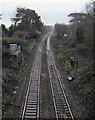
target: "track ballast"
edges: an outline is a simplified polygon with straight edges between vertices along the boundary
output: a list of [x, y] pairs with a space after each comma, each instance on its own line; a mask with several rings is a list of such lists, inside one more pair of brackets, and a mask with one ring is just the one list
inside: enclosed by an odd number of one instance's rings
[[23, 108], [22, 113], [21, 117], [22, 115], [22, 120], [24, 119], [28, 119], [31, 118], [29, 119], [37, 118], [35, 119], [39, 118], [39, 108], [40, 98], [39, 94], [40, 88], [40, 78], [42, 62], [42, 53], [45, 37], [41, 42], [39, 46], [36, 54], [34, 60], [32, 67], [31, 72], [29, 83], [29, 84], [26, 96], [25, 102]]
[[64, 88], [64, 85], [62, 84], [62, 80], [58, 70], [57, 69], [55, 63], [53, 54], [50, 48], [50, 35], [47, 40], [47, 57], [48, 67], [50, 79], [51, 86], [53, 98], [56, 115], [57, 120], [58, 119], [60, 118], [74, 120], [70, 107], [68, 102]]

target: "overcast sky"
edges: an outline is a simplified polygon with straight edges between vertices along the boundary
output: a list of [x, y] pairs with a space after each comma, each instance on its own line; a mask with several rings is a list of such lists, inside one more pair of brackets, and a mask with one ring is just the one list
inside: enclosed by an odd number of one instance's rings
[[15, 13], [17, 7], [22, 7], [29, 8], [36, 11], [37, 12], [40, 17], [41, 15], [42, 22], [44, 22], [46, 24], [52, 24], [52, 25], [56, 23], [68, 23], [70, 19], [68, 18], [68, 14], [74, 12], [79, 12], [84, 11], [85, 6], [86, 2], [90, 1], [88, 0], [1, 0], [0, 3], [0, 15], [2, 12], [3, 16], [2, 14], [2, 20], [0, 20], [0, 22], [6, 25], [7, 27], [10, 26], [11, 22], [10, 18], [14, 17]]

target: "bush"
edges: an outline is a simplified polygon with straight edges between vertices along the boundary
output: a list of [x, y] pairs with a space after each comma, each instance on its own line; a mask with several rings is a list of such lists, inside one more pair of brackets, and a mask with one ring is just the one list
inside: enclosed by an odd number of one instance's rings
[[76, 71], [74, 70], [72, 70], [69, 74], [70, 77], [75, 78], [76, 74]]
[[35, 39], [39, 38], [42, 34], [41, 32], [37, 31], [36, 31], [32, 34], [32, 38]]
[[19, 75], [18, 75], [15, 73], [4, 72], [2, 76], [3, 82], [3, 84], [6, 83], [13, 85], [17, 84], [17, 83], [19, 79]]
[[2, 103], [2, 112], [5, 112], [8, 106], [11, 105], [11, 100], [10, 100], [7, 98], [3, 98]]
[[10, 73], [4, 72], [2, 75], [3, 82], [5, 83], [9, 83], [10, 77]]
[[62, 53], [60, 52], [58, 53], [57, 54], [57, 58], [61, 60], [64, 60], [64, 57]]
[[65, 61], [64, 65], [65, 69], [69, 75], [70, 71], [71, 73], [72, 67], [69, 61]]
[[35, 48], [36, 44], [36, 43], [37, 42], [33, 41], [34, 42], [25, 47], [25, 50], [29, 53]]

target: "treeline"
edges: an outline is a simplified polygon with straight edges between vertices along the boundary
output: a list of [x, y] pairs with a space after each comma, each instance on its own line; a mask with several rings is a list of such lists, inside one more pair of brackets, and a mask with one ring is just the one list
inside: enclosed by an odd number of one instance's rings
[[[79, 104], [80, 110], [81, 112], [80, 117], [86, 119], [91, 119], [95, 118], [95, 111], [93, 107], [95, 103], [93, 98], [93, 94], [95, 90], [95, 87], [93, 86], [95, 82], [95, 71], [94, 73], [95, 65], [95, 61], [94, 63], [95, 55], [95, 48], [94, 50], [95, 42], [95, 36], [94, 32], [95, 24], [95, 5], [93, 8], [93, 2], [89, 2], [85, 7], [85, 12], [73, 13], [71, 13], [67, 16], [70, 17], [70, 21], [69, 24], [55, 24], [55, 35], [53, 39], [53, 44], [55, 48], [55, 54], [59, 61], [62, 67], [63, 75], [67, 77], [71, 77], [72, 78], [71, 83], [69, 79], [68, 80], [68, 85], [70, 89], [75, 95], [77, 97], [75, 97]], [[66, 80], [67, 83], [67, 78]]]
[[43, 26], [43, 24], [40, 17], [35, 11], [35, 10], [28, 9], [24, 8], [17, 8], [15, 15], [15, 17], [13, 18], [11, 18], [11, 20], [13, 23], [7, 30], [6, 26], [3, 24], [1, 25], [2, 31], [2, 36], [6, 36], [10, 37], [13, 36], [14, 32], [18, 31], [22, 32], [20, 31], [25, 31], [28, 37], [29, 38], [33, 38], [37, 37], [41, 34]]
[[60, 40], [61, 39], [65, 36], [68, 36], [69, 39], [73, 41], [76, 48], [82, 53], [86, 55], [87, 54], [91, 56], [93, 55], [90, 53], [93, 53], [93, 20], [94, 22], [93, 15], [95, 14], [93, 10], [93, 3], [88, 3], [86, 6], [86, 12], [82, 13], [84, 12], [76, 13], [71, 13], [67, 16], [71, 18], [70, 23], [69, 25], [63, 24], [55, 24], [55, 30], [57, 34], [57, 36]]
[[[2, 116], [3, 118], [14, 117], [13, 114], [15, 109], [13, 108], [16, 107], [17, 107], [17, 103], [16, 98], [17, 100], [20, 94], [20, 92], [16, 92], [19, 91], [21, 91], [22, 87], [20, 84], [21, 82], [24, 83], [25, 81], [25, 79], [23, 79], [23, 75], [27, 77], [27, 81], [30, 73], [29, 70], [30, 72], [32, 61], [32, 59], [35, 53], [35, 48], [39, 42], [38, 38], [43, 34], [43, 24], [40, 17], [34, 10], [23, 8], [17, 8], [14, 18], [11, 18], [13, 25], [12, 23], [8, 29], [3, 23], [0, 27], [1, 28], [2, 28], [2, 67], [2, 88], [3, 86], [2, 92], [3, 96], [2, 101]], [[16, 44], [18, 45], [16, 46], [21, 46], [21, 50], [19, 54], [17, 55], [10, 55], [10, 50], [9, 48], [11, 43]], [[14, 92], [15, 90], [16, 94], [14, 96]], [[13, 52], [16, 52], [17, 48], [16, 50]], [[17, 97], [15, 96], [17, 93]]]

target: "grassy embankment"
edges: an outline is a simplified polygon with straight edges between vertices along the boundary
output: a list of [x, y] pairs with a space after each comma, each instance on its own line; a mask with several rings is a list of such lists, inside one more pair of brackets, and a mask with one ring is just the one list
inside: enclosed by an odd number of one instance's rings
[[[25, 40], [14, 38], [9, 38], [5, 37], [7, 38], [3, 38], [2, 43], [2, 71], [3, 69], [2, 77], [2, 86], [3, 84], [2, 90], [3, 96], [2, 100], [3, 104], [2, 102], [2, 107], [3, 117], [9, 109], [14, 105], [14, 92], [17, 87], [18, 83], [21, 79], [21, 75], [23, 74], [25, 68], [29, 62], [30, 61], [30, 57], [28, 56], [32, 56], [33, 53], [38, 42], [37, 41], [33, 41]], [[21, 52], [18, 57], [18, 64], [16, 58], [15, 56], [10, 56], [9, 51], [9, 44], [11, 43], [15, 43], [20, 46], [21, 46]]]

